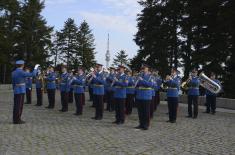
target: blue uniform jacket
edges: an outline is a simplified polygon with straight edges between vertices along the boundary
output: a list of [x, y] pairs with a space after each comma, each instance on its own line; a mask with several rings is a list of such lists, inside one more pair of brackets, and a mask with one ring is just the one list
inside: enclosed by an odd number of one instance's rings
[[105, 81], [105, 77], [103, 72], [99, 72], [101, 73], [96, 73], [96, 77], [93, 78], [91, 82], [93, 91], [94, 96], [95, 95], [104, 95], [104, 86], [106, 82]]
[[167, 93], [167, 97], [178, 97], [179, 96], [180, 82], [181, 81], [179, 77], [174, 77], [173, 79], [166, 82], [168, 86]]
[[159, 76], [155, 78], [155, 82], [154, 89], [155, 91], [159, 91], [161, 87], [162, 83], [162, 80], [160, 76]]
[[192, 79], [188, 84], [188, 95], [197, 96], [199, 96], [199, 89], [200, 81], [198, 77], [192, 77]]
[[85, 81], [86, 83], [85, 77], [83, 75], [79, 75], [75, 77], [75, 80], [74, 78], [71, 84], [73, 89], [73, 90], [75, 94], [80, 94], [84, 93]]
[[135, 84], [135, 81], [133, 77], [129, 76], [128, 79], [128, 85], [126, 89], [126, 93], [129, 94], [135, 94], [135, 86], [134, 88]]
[[60, 90], [62, 92], [69, 92], [70, 90], [70, 86], [71, 82], [70, 84], [70, 78], [68, 73], [64, 73], [62, 74], [61, 75]]
[[114, 91], [114, 87], [111, 86], [113, 82], [115, 75], [116, 74], [110, 74], [106, 79], [106, 91]]
[[55, 82], [56, 78], [56, 74], [54, 72], [50, 72], [52, 73], [49, 73], [46, 79], [47, 83], [47, 89], [56, 89], [56, 80]]
[[114, 98], [116, 98], [125, 99], [126, 97], [126, 87], [128, 86], [127, 77], [125, 74], [120, 75], [120, 73], [117, 77], [118, 81], [117, 80], [114, 84], [115, 89], [114, 94]]
[[[216, 96], [218, 95], [211, 92], [208, 90], [206, 90], [206, 96]], [[214, 81], [215, 82], [220, 85], [221, 85], [220, 81], [216, 79], [212, 81]]]
[[153, 92], [152, 94], [153, 81], [151, 79], [151, 75], [149, 74], [143, 74], [140, 76], [144, 79], [143, 80], [139, 80], [139, 82], [137, 84], [136, 95], [136, 99], [143, 100], [152, 100], [152, 96]]
[[31, 77], [36, 76], [37, 70], [35, 70], [31, 73], [26, 72], [22, 69], [21, 68], [17, 68], [16, 70], [12, 72], [12, 82], [14, 93], [15, 94], [24, 94], [26, 91], [26, 77]]
[[26, 77], [26, 82], [25, 80], [26, 84], [26, 88], [31, 90], [32, 88], [32, 77]]

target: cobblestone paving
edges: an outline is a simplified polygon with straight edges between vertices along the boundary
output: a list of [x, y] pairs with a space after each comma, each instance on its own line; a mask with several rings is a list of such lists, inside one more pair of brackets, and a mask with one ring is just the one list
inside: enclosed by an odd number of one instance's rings
[[165, 104], [161, 104], [151, 123], [151, 128], [147, 131], [139, 131], [132, 128], [138, 125], [137, 113], [135, 108], [133, 115], [127, 117], [125, 125], [116, 126], [111, 123], [114, 119], [114, 113], [105, 112], [103, 121], [97, 121], [90, 119], [94, 114], [94, 109], [89, 107], [91, 103], [87, 102], [84, 111], [84, 115], [79, 117], [73, 115], [75, 108], [74, 104], [70, 104], [68, 113], [63, 113], [59, 112], [60, 102], [58, 101], [55, 110], [44, 109], [48, 100], [44, 96], [44, 105], [41, 107], [34, 107], [35, 101], [30, 105], [24, 105], [23, 119], [28, 123], [21, 125], [14, 125], [11, 123], [12, 117], [12, 103], [0, 98], [0, 155], [65, 155], [129, 155], [169, 155], [173, 154], [178, 155], [189, 155], [193, 154], [200, 155], [223, 155], [235, 154], [235, 113], [227, 113], [217, 112], [216, 115], [204, 114], [200, 111], [198, 119], [197, 120], [185, 118], [186, 112], [185, 106], [180, 106], [178, 119], [176, 124], [172, 124], [166, 123], [167, 117], [166, 113], [167, 109]]

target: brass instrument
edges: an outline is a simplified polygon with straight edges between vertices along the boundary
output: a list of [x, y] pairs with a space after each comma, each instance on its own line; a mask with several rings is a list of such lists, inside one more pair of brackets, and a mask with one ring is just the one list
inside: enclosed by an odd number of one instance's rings
[[137, 87], [138, 83], [140, 80], [140, 78], [143, 74], [143, 72], [141, 72], [137, 74], [135, 78], [136, 79], [134, 87]]
[[45, 79], [46, 76], [45, 71], [44, 71], [39, 67], [38, 69], [38, 73], [37, 80], [41, 80], [40, 81], [42, 85], [42, 91], [43, 93], [47, 93], [47, 88], [46, 84]]
[[165, 91], [168, 89], [167, 81], [171, 80], [173, 77], [172, 75], [167, 75], [165, 79], [164, 81], [163, 79], [163, 82], [161, 86], [161, 89]]
[[188, 90], [188, 85], [189, 83], [192, 79], [192, 74], [190, 72], [189, 77], [186, 81], [182, 82], [181, 87], [183, 90]]
[[218, 94], [221, 90], [221, 86], [208, 77], [203, 73], [202, 73], [199, 75], [200, 85], [211, 92], [215, 94]]

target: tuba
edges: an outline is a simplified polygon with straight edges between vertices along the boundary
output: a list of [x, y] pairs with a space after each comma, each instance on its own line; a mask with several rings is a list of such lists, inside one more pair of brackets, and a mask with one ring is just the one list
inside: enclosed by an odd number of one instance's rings
[[215, 94], [218, 94], [221, 90], [221, 86], [212, 80], [203, 73], [202, 73], [199, 75], [200, 85], [211, 92]]

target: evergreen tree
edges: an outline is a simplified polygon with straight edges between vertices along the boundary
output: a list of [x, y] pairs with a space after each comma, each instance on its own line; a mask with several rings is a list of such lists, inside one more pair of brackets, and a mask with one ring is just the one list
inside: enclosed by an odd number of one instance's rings
[[19, 14], [20, 8], [19, 4], [17, 0], [4, 0], [0, 2], [0, 52], [0, 63], [5, 64], [9, 64], [9, 62], [14, 63], [14, 56], [16, 53], [16, 46], [18, 42], [18, 36], [19, 32], [18, 30], [19, 18]]
[[75, 53], [76, 57], [80, 57], [81, 59], [81, 64], [84, 68], [88, 70], [90, 68], [95, 65], [96, 61], [95, 60], [95, 51], [94, 53], [95, 48], [94, 41], [94, 37], [91, 30], [90, 29], [88, 23], [85, 21], [83, 21], [80, 26], [79, 29], [77, 36], [78, 46], [78, 50], [76, 54]]
[[137, 28], [138, 26], [138, 31], [136, 35], [134, 40], [136, 43], [140, 48], [137, 55], [131, 61], [131, 65], [133, 69], [138, 70], [140, 67], [142, 63], [146, 63], [152, 67], [153, 68], [157, 68], [162, 74], [166, 74], [169, 70], [169, 44], [167, 40], [169, 38], [167, 35], [169, 30], [168, 27], [169, 27], [165, 21], [163, 21], [165, 15], [163, 13], [164, 6], [163, 3], [165, 2], [159, 1], [149, 0], [147, 1], [142, 1], [138, 2], [143, 6], [143, 9], [140, 14], [139, 14], [137, 19], [138, 23]]
[[124, 64], [126, 65], [129, 64], [128, 56], [124, 50], [122, 50], [118, 53], [117, 54], [116, 56], [115, 54], [115, 58], [113, 60], [113, 66], [116, 66]]
[[78, 29], [73, 19], [70, 18], [65, 22], [64, 27], [58, 34], [58, 42], [59, 50], [61, 54], [61, 58], [63, 62], [65, 62], [70, 68], [71, 66], [72, 65], [81, 65], [80, 60], [81, 58], [78, 53], [78, 44], [79, 46], [78, 38], [77, 33], [78, 35]]
[[44, 9], [44, 1], [36, 0], [29, 0], [31, 1], [24, 0], [22, 4], [19, 26], [21, 27], [19, 29], [20, 33], [19, 46], [19, 50], [17, 53], [16, 57], [25, 59], [29, 64], [33, 64], [37, 63], [42, 64], [46, 64], [50, 62], [48, 62], [49, 54], [49, 50], [51, 46], [51, 33], [53, 29], [53, 28], [46, 25], [47, 23], [45, 19], [41, 16], [42, 9]]

